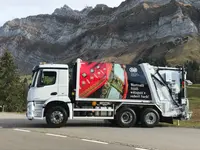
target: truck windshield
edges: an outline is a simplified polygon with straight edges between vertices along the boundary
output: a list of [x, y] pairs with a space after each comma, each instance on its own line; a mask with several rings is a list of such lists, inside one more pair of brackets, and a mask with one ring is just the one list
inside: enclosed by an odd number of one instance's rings
[[33, 87], [34, 87], [36, 80], [36, 78], [38, 71], [34, 71], [32, 74], [32, 81], [30, 86]]

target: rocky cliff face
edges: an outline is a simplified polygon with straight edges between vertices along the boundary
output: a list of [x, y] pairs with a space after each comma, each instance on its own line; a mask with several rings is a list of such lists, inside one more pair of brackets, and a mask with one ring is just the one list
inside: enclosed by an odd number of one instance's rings
[[24, 72], [29, 72], [33, 66], [42, 61], [51, 62], [67, 63], [72, 61], [79, 57], [86, 60], [94, 60], [105, 59], [109, 61], [116, 61], [120, 63], [131, 63], [143, 57], [165, 57], [171, 63], [175, 64], [185, 62], [183, 61], [194, 59], [199, 61], [200, 55], [200, 48], [194, 45], [199, 45], [200, 13], [200, 1], [194, 0], [125, 0], [119, 7], [111, 8], [101, 3], [94, 8], [88, 7], [80, 11], [73, 10], [66, 5], [61, 8], [57, 8], [51, 15], [44, 15], [30, 16], [26, 18], [13, 20], [5, 23], [0, 29], [0, 55], [6, 49], [12, 52], [19, 67]]

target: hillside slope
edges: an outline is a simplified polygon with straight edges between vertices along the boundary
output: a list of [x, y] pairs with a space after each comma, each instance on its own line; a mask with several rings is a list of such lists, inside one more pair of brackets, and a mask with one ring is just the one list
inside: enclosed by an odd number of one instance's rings
[[16, 19], [6, 22], [0, 29], [0, 55], [6, 49], [12, 52], [19, 67], [25, 73], [30, 72], [33, 66], [42, 61], [51, 62], [68, 63], [74, 60], [78, 57], [87, 60], [97, 60], [102, 59], [110, 61], [115, 61], [121, 63], [132, 63], [138, 61], [139, 59], [148, 57], [155, 58], [166, 58], [170, 64], [176, 64], [182, 63], [187, 60], [195, 60], [199, 61], [200, 55], [200, 40], [199, 36], [200, 18], [200, 11], [199, 13], [200, 4], [198, 1], [190, 0], [126, 0], [117, 7], [113, 8], [100, 4], [94, 8], [88, 7], [80, 11], [73, 10], [66, 5], [61, 8], [57, 8], [52, 14], [38, 15], [20, 19]]

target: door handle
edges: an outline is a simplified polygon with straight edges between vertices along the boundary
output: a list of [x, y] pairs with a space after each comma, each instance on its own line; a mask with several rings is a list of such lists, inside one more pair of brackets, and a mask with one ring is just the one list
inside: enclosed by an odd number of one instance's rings
[[57, 95], [57, 92], [52, 92], [51, 95]]

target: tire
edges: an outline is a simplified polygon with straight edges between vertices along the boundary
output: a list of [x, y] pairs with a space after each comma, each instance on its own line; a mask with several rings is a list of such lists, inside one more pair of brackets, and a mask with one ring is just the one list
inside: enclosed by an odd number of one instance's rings
[[68, 114], [66, 110], [61, 106], [55, 106], [53, 107], [52, 107], [47, 110], [46, 117], [46, 121], [48, 125], [49, 126], [55, 128], [59, 128], [65, 126], [66, 123], [68, 119]]
[[118, 126], [124, 128], [128, 128], [132, 127], [136, 124], [137, 118], [136, 114], [134, 110], [130, 108], [123, 108], [119, 110], [116, 115], [116, 122]]
[[145, 109], [144, 111], [141, 115], [141, 120], [142, 126], [150, 128], [152, 128], [158, 125], [160, 118], [159, 114], [158, 113], [155, 109], [149, 108]]

